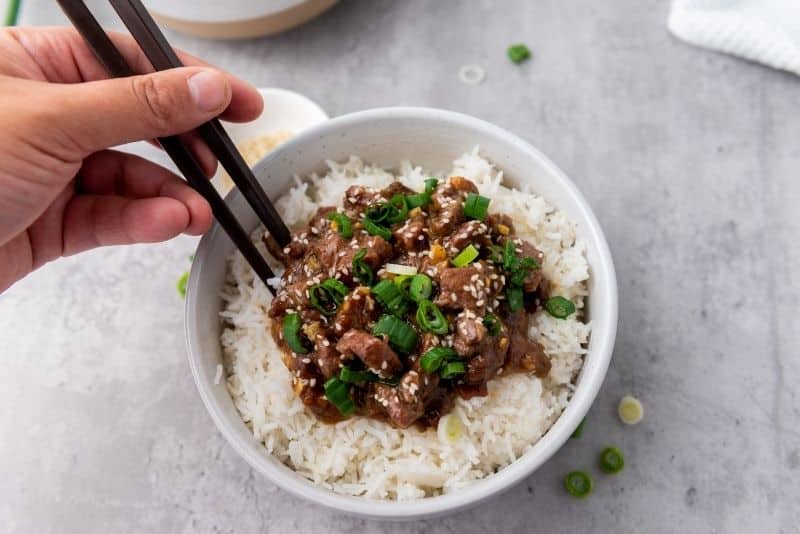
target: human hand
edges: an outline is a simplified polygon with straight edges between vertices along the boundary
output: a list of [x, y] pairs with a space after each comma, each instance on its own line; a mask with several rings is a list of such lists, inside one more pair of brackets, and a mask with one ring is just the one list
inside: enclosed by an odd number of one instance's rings
[[[209, 229], [213, 217], [206, 201], [173, 173], [143, 158], [107, 149], [118, 144], [187, 132], [216, 116], [237, 122], [256, 119], [264, 105], [256, 89], [185, 54], [178, 54], [188, 67], [111, 81], [77, 32], [67, 28], [17, 28], [0, 30], [0, 116], [4, 121], [0, 130], [0, 292], [46, 262], [99, 246], [162, 241], [183, 233], [198, 235]], [[136, 72], [151, 72], [151, 66], [131, 37], [112, 34], [112, 39]], [[217, 166], [214, 156], [196, 136], [186, 136], [187, 141], [209, 177]]]

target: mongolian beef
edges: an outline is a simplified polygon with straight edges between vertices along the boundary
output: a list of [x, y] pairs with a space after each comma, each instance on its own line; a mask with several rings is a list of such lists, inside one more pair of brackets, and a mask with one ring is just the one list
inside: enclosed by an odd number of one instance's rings
[[489, 212], [490, 199], [480, 195], [474, 183], [460, 176], [443, 181], [428, 179], [424, 191], [414, 192], [396, 181], [380, 192], [355, 184], [346, 191], [342, 209], [321, 207], [303, 232], [294, 235], [291, 243], [281, 251], [270, 237], [263, 238], [268, 248], [285, 266], [281, 287], [271, 304], [272, 334], [283, 351], [283, 362], [293, 374], [293, 390], [321, 421], [334, 422], [353, 416], [376, 417], [400, 428], [435, 426], [441, 416], [451, 410], [456, 395], [466, 398], [487, 395], [487, 382], [504, 373], [523, 372], [545, 378], [552, 366], [541, 345], [528, 338], [528, 315], [543, 306], [552, 316], [564, 318], [576, 310], [569, 300], [549, 295], [549, 285], [540, 268], [544, 256], [533, 244], [517, 238], [510, 217]]

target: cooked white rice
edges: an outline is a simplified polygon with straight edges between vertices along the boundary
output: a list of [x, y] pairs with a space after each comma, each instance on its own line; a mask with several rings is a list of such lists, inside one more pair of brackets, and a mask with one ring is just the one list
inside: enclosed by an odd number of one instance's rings
[[[591, 327], [579, 318], [587, 291], [588, 268], [582, 243], [576, 240], [575, 225], [536, 194], [510, 189], [502, 185], [502, 173], [475, 150], [455, 160], [449, 175], [460, 175], [475, 181], [482, 194], [492, 198], [490, 211], [511, 215], [519, 237], [532, 241], [545, 255], [543, 270], [555, 293], [571, 298], [580, 312], [562, 321], [540, 311], [531, 318], [529, 336], [541, 343], [552, 362], [551, 373], [543, 380], [527, 374], [512, 374], [489, 381], [487, 398], [457, 399], [453, 413], [463, 424], [463, 435], [454, 445], [440, 441], [436, 430], [395, 429], [380, 421], [358, 417], [333, 425], [320, 423], [292, 391], [291, 377], [270, 334], [267, 311], [271, 296], [238, 252], [230, 258], [224, 298], [222, 345], [228, 389], [244, 421], [272, 454], [310, 480], [340, 493], [378, 499], [411, 499], [447, 493], [493, 473], [514, 461], [536, 443], [563, 411], [573, 391], [573, 381], [582, 365]], [[340, 205], [346, 189], [355, 182], [380, 189], [396, 179], [418, 191], [429, 173], [404, 161], [395, 174], [353, 158], [341, 163], [329, 162], [328, 174], [300, 180], [276, 205], [290, 227], [302, 227], [321, 205]]]

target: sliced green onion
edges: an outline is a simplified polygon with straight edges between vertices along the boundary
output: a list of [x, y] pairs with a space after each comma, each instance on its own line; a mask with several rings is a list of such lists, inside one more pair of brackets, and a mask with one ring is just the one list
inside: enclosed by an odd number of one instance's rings
[[624, 466], [624, 458], [622, 453], [617, 447], [608, 447], [602, 451], [599, 457], [599, 466], [602, 471], [609, 474], [615, 474], [620, 472]]
[[510, 312], [514, 312], [523, 308], [524, 303], [522, 288], [514, 286], [510, 286], [506, 288], [506, 296], [508, 303]]
[[442, 369], [440, 375], [442, 379], [448, 379], [466, 373], [466, 367], [464, 363], [460, 361], [455, 362], [450, 362], [445, 365]]
[[366, 370], [353, 370], [348, 367], [343, 367], [340, 372], [339, 378], [342, 382], [349, 383], [360, 383], [376, 381], [379, 377], [375, 374]]
[[301, 333], [302, 321], [298, 313], [291, 313], [284, 316], [283, 323], [283, 337], [289, 347], [294, 353], [301, 354], [306, 354], [310, 351], [305, 345], [301, 337]]
[[517, 263], [516, 252], [516, 246], [512, 239], [507, 239], [504, 244], [503, 251], [503, 266], [505, 270], [510, 271], [515, 267]]
[[488, 332], [491, 336], [495, 336], [499, 334], [502, 326], [498, 317], [491, 313], [489, 313], [484, 316], [483, 320], [483, 324], [486, 328]]
[[326, 381], [324, 385], [325, 395], [328, 401], [336, 407], [343, 416], [347, 417], [355, 411], [355, 405], [352, 400], [349, 393], [349, 386], [337, 377], [332, 377]]
[[572, 471], [565, 476], [564, 481], [564, 487], [569, 494], [577, 498], [584, 498], [591, 494], [593, 487], [593, 483], [589, 475], [582, 471]]
[[434, 178], [425, 179], [425, 188], [423, 192], [411, 195], [407, 195], [405, 198], [406, 204], [409, 210], [419, 207], [426, 206], [430, 203], [433, 190], [438, 183], [438, 179]]
[[396, 286], [405, 294], [403, 295], [408, 295], [409, 290], [411, 281], [414, 276], [406, 275], [399, 275], [394, 277], [393, 281]]
[[569, 300], [561, 296], [550, 297], [545, 303], [544, 306], [548, 313], [555, 318], [564, 319], [576, 311], [574, 304]]
[[378, 383], [387, 385], [392, 386], [397, 386], [402, 378], [402, 374], [400, 374], [390, 377], [382, 377], [378, 376], [377, 381]]
[[469, 218], [483, 221], [488, 213], [488, 207], [490, 202], [489, 198], [473, 193], [469, 193], [464, 203], [463, 211], [465, 216]]
[[413, 266], [398, 264], [391, 263], [387, 263], [385, 266], [386, 272], [393, 274], [402, 275], [415, 275], [417, 272], [417, 268]]
[[178, 292], [183, 299], [186, 295], [186, 290], [189, 276], [189, 272], [187, 271], [181, 275], [177, 281], [176, 286]]
[[418, 324], [425, 330], [441, 335], [449, 333], [449, 323], [437, 306], [430, 300], [424, 299], [419, 301], [416, 316]]
[[459, 357], [457, 353], [453, 348], [437, 346], [425, 352], [420, 359], [420, 365], [425, 372], [429, 373], [434, 373], [439, 369], [446, 360]]
[[387, 311], [399, 317], [404, 316], [409, 310], [409, 303], [403, 292], [393, 281], [387, 280], [383, 280], [374, 286], [371, 290], [376, 298]]
[[379, 236], [387, 241], [391, 240], [392, 236], [391, 230], [387, 228], [376, 223], [369, 219], [364, 219], [363, 224], [365, 229], [370, 235]]
[[372, 331], [374, 335], [385, 335], [388, 339], [389, 344], [395, 349], [402, 353], [407, 354], [411, 353], [416, 346], [418, 341], [418, 335], [414, 329], [404, 321], [392, 315], [384, 315], [375, 324]]
[[349, 291], [347, 287], [343, 283], [338, 280], [330, 278], [319, 284], [315, 284], [309, 288], [309, 296], [312, 306], [322, 313], [323, 315], [330, 316], [334, 315], [339, 306]]
[[410, 279], [409, 295], [412, 300], [419, 302], [430, 297], [433, 289], [431, 280], [426, 274], [417, 274]]
[[406, 219], [408, 215], [409, 209], [408, 204], [407, 206], [405, 195], [399, 194], [395, 194], [389, 201], [389, 205], [393, 208], [390, 212], [390, 214], [386, 220], [391, 224], [396, 224]]
[[374, 273], [371, 267], [364, 262], [364, 259], [367, 253], [367, 249], [362, 248], [353, 256], [352, 265], [352, 271], [355, 278], [359, 280], [363, 284], [369, 286], [373, 284], [375, 277]]
[[621, 399], [618, 408], [618, 415], [623, 423], [630, 425], [638, 424], [643, 418], [644, 414], [644, 410], [640, 401], [634, 397], [627, 395]]
[[539, 268], [538, 262], [533, 257], [527, 257], [518, 262], [508, 278], [509, 284], [514, 285], [521, 286], [532, 271]]
[[583, 432], [584, 426], [586, 419], [584, 418], [576, 428], [570, 437], [574, 439], [577, 439], [581, 437]]
[[470, 244], [466, 247], [452, 260], [452, 264], [456, 267], [461, 267], [465, 266], [469, 264], [479, 257], [479, 252], [475, 246]]
[[409, 195], [405, 197], [406, 203], [410, 210], [419, 207], [425, 206], [429, 204], [431, 200], [431, 195], [427, 193], [419, 193], [417, 194]]
[[489, 259], [494, 263], [502, 266], [504, 262], [504, 254], [503, 247], [496, 245], [490, 245], [489, 248], [490, 253], [489, 254]]
[[379, 202], [379, 203], [368, 206], [364, 213], [364, 218], [372, 221], [375, 223], [379, 224], [387, 222], [392, 213], [392, 208], [387, 202]]
[[510, 46], [507, 51], [508, 56], [511, 61], [515, 64], [519, 64], [528, 59], [531, 55], [529, 48], [524, 44], [520, 44], [522, 43]]
[[343, 213], [333, 212], [327, 215], [327, 219], [331, 221], [332, 227], [344, 238], [348, 239], [352, 237], [352, 227], [351, 220]]

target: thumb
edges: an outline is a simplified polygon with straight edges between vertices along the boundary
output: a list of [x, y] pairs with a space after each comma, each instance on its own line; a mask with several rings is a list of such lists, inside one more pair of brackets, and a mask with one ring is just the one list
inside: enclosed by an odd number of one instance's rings
[[60, 85], [56, 96], [61, 106], [59, 128], [86, 154], [112, 146], [124, 143], [183, 133], [221, 114], [231, 101], [231, 88], [227, 79], [221, 72], [207, 68], [188, 67], [172, 69], [145, 75], [70, 85], [66, 86], [68, 96], [63, 93], [65, 86]]

